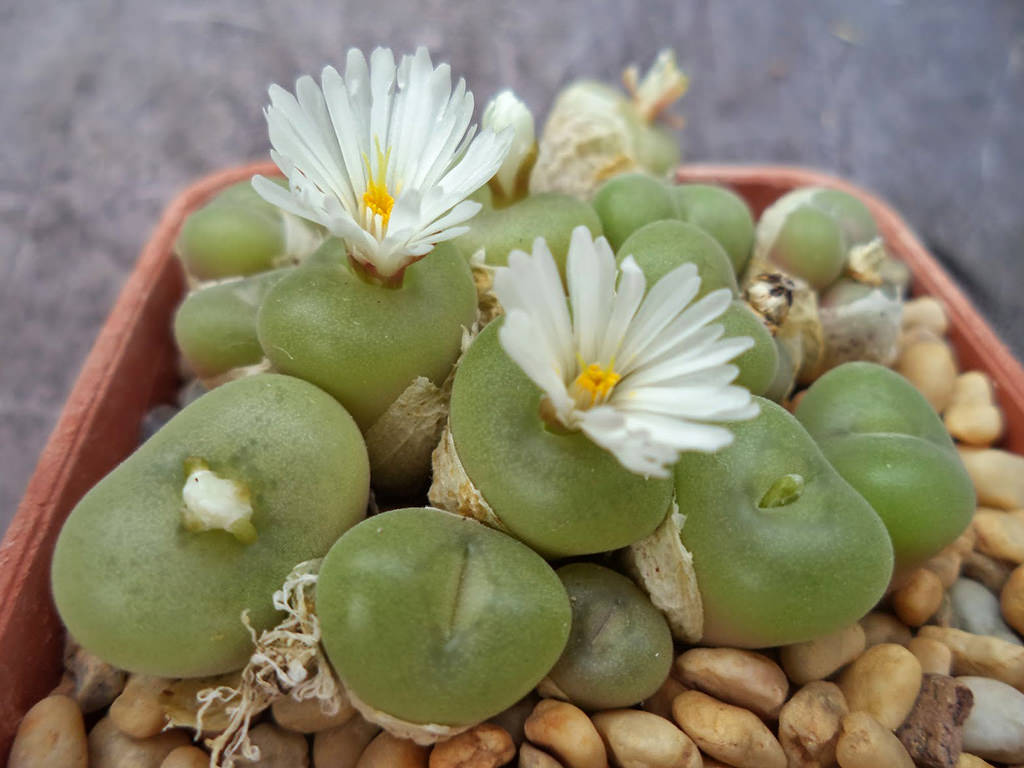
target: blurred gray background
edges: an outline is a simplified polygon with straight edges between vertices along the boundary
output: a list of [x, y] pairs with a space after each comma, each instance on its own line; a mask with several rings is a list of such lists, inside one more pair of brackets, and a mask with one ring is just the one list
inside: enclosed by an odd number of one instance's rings
[[649, 64], [659, 47], [673, 46], [693, 83], [684, 101], [686, 154], [690, 160], [795, 163], [828, 169], [867, 185], [899, 207], [1018, 355], [1024, 355], [1024, 318], [1019, 311], [1024, 269], [1024, 2], [1013, 0], [777, 0], [654, 0], [586, 2], [582, 0], [337, 0], [330, 2], [266, 0], [0, 0], [0, 44], [6, 71], [0, 82], [0, 403], [0, 530], [5, 528], [76, 374], [160, 210], [187, 181], [225, 165], [264, 156], [269, 148], [261, 111], [271, 81], [290, 86], [298, 75], [341, 61], [348, 46], [390, 45], [401, 54], [422, 43], [466, 78], [480, 105], [501, 87], [513, 87], [542, 118], [559, 86], [580, 75], [616, 80], [626, 63]]

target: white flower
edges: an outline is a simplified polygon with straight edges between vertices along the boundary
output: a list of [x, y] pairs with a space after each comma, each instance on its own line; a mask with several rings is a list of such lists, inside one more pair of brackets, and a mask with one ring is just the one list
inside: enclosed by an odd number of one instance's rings
[[731, 443], [732, 433], [725, 427], [709, 423], [753, 418], [760, 411], [745, 388], [730, 385], [739, 370], [727, 362], [753, 345], [749, 337], [722, 338], [723, 326], [709, 323], [721, 315], [733, 300], [729, 289], [715, 290], [692, 304], [701, 283], [694, 264], [683, 264], [659, 280], [645, 296], [645, 277], [631, 255], [622, 262], [617, 286], [615, 256], [603, 236], [595, 241], [583, 226], [573, 230], [567, 264], [570, 311], [554, 260], [543, 238], [535, 241], [532, 255], [517, 250], [509, 254], [509, 267], [497, 270], [493, 287], [507, 314], [498, 336], [505, 351], [545, 393], [544, 413], [567, 428], [584, 432], [594, 442], [611, 452], [625, 467], [638, 474], [666, 477], [682, 450], [715, 451]]
[[290, 212], [319, 223], [346, 241], [352, 258], [370, 272], [384, 278], [400, 276], [405, 267], [429, 253], [436, 243], [461, 235], [468, 227], [462, 226], [481, 206], [465, 198], [488, 181], [501, 166], [512, 139], [512, 130], [499, 134], [486, 130], [474, 139], [475, 126], [470, 127], [474, 101], [461, 78], [453, 90], [449, 65], [433, 66], [425, 47], [403, 57], [397, 67], [391, 49], [377, 48], [371, 55], [369, 65], [360, 50], [349, 50], [343, 78], [332, 66], [323, 69], [320, 87], [307, 75], [296, 82], [295, 96], [275, 84], [269, 90], [271, 104], [265, 110], [274, 161], [289, 180], [289, 191], [258, 175], [252, 185], [266, 200]]
[[528, 186], [528, 178], [519, 179], [521, 174], [525, 176], [524, 169], [528, 171], [536, 158], [536, 147], [534, 118], [528, 107], [510, 90], [504, 90], [495, 96], [485, 108], [481, 121], [482, 127], [499, 132], [507, 127], [513, 130], [513, 139], [507, 156], [491, 183], [496, 184], [505, 198], [512, 199], [521, 187], [524, 194]]

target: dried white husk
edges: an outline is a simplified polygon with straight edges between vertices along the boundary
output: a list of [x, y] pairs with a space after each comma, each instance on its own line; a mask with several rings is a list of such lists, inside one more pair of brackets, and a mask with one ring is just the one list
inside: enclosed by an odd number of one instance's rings
[[824, 337], [824, 354], [815, 375], [819, 375], [845, 362], [854, 361], [868, 361], [890, 366], [895, 363], [899, 355], [902, 311], [902, 300], [897, 291], [875, 288], [862, 297], [850, 302], [833, 306], [820, 306], [819, 311]]
[[353, 693], [351, 689], [345, 690], [351, 704], [364, 719], [379, 726], [390, 734], [399, 738], [411, 740], [420, 746], [428, 746], [451, 738], [472, 728], [475, 724], [452, 726], [437, 724], [420, 724], [402, 720], [372, 707]]
[[507, 532], [507, 529], [467, 474], [458, 455], [450, 428], [446, 425], [439, 443], [433, 453], [432, 458], [433, 479], [428, 494], [428, 499], [433, 506], [446, 511], [475, 519], [493, 528]]
[[476, 326], [473, 330], [473, 335], [492, 321], [503, 314], [503, 309], [493, 289], [494, 275], [497, 267], [487, 264], [485, 250], [481, 248], [470, 257], [470, 264], [477, 295], [477, 309]]
[[255, 364], [233, 368], [215, 376], [207, 377], [199, 377], [200, 382], [208, 391], [227, 383], [248, 377], [264, 373], [268, 373], [273, 371], [273, 367], [268, 359], [265, 357]]
[[538, 155], [530, 177], [530, 192], [560, 192], [588, 200], [603, 182], [614, 175], [637, 170], [663, 173], [663, 168], [650, 167], [642, 132], [687, 90], [687, 80], [677, 67], [672, 51], [661, 52], [648, 73], [641, 80], [635, 67], [628, 68], [623, 76], [630, 95], [603, 83], [588, 81], [571, 84], [559, 94], [550, 112], [538, 145]]
[[648, 595], [653, 605], [665, 616], [673, 636], [680, 641], [691, 644], [699, 642], [703, 635], [703, 605], [691, 554], [682, 543], [681, 531], [685, 523], [685, 516], [679, 513], [677, 506], [673, 500], [673, 509], [662, 524], [650, 535], [623, 550], [623, 562], [628, 573]]
[[320, 701], [325, 715], [337, 714], [344, 696], [320, 645], [321, 629], [316, 613], [313, 594], [321, 561], [317, 559], [297, 564], [271, 599], [275, 608], [285, 613], [285, 617], [279, 624], [257, 636], [244, 612], [241, 619], [252, 635], [255, 650], [240, 675], [240, 683], [206, 688], [195, 696], [201, 705], [195, 717], [197, 735], [207, 728], [206, 715], [222, 709], [228, 716], [228, 723], [219, 735], [205, 742], [211, 753], [210, 768], [231, 768], [239, 755], [249, 761], [260, 760], [259, 750], [249, 739], [249, 730], [253, 719], [280, 697], [290, 696], [298, 701], [313, 699]]
[[440, 438], [447, 420], [450, 386], [439, 387], [425, 377], [417, 377], [389, 407], [364, 435], [375, 487], [399, 494], [421, 491], [431, 464], [431, 455]]

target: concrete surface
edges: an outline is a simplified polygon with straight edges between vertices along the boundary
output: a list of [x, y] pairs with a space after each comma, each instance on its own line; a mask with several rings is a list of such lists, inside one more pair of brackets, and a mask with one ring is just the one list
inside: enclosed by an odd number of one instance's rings
[[1017, 353], [1024, 354], [1024, 318], [1019, 311], [1024, 257], [1024, 5], [1016, 0], [760, 0], [750, 3], [697, 0], [462, 2], [391, 0], [321, 2], [268, 0], [163, 0], [1, 0], [0, 47], [6, 65], [0, 88], [0, 323], [5, 332], [0, 341], [0, 531], [6, 526], [74, 377], [160, 209], [187, 180], [223, 165], [262, 156], [269, 149], [261, 110], [271, 81], [290, 85], [296, 76], [340, 61], [349, 46], [391, 45], [402, 53], [421, 43], [464, 76], [481, 103], [502, 86], [512, 87], [542, 114], [560, 85], [577, 76], [615, 77], [629, 61], [647, 65], [660, 46], [674, 46], [693, 83], [685, 102], [687, 156], [694, 160], [795, 162], [834, 170], [876, 190], [902, 210]]

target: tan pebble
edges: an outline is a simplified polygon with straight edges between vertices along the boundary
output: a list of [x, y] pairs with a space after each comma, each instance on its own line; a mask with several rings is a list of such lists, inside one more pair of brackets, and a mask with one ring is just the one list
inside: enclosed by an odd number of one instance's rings
[[895, 369], [913, 384], [922, 394], [937, 412], [942, 412], [951, 400], [958, 371], [951, 347], [943, 340], [920, 340], [910, 343], [903, 349]]
[[516, 755], [516, 749], [511, 736], [505, 729], [490, 723], [483, 723], [434, 746], [429, 757], [429, 768], [497, 768], [506, 764]]
[[644, 710], [663, 718], [672, 719], [672, 703], [677, 695], [690, 689], [675, 678], [670, 676], [654, 694], [642, 703]]
[[942, 582], [937, 574], [925, 568], [919, 568], [912, 572], [905, 583], [892, 594], [892, 606], [898, 618], [909, 627], [917, 627], [925, 623], [940, 607], [944, 592]]
[[949, 325], [947, 313], [942, 303], [937, 299], [931, 296], [924, 296], [904, 302], [902, 311], [901, 324], [903, 329], [918, 328], [925, 328], [940, 337], [945, 335]]
[[959, 453], [975, 487], [979, 504], [1005, 510], [1019, 509], [1024, 507], [1024, 457], [998, 449], [980, 449], [961, 447]]
[[313, 763], [316, 768], [354, 768], [367, 746], [380, 731], [378, 726], [367, 721], [357, 715], [340, 727], [315, 733], [313, 745]]
[[88, 763], [88, 748], [82, 714], [77, 704], [72, 698], [61, 695], [51, 695], [38, 702], [27, 712], [18, 726], [8, 760], [8, 768], [86, 768]]
[[365, 749], [356, 764], [356, 768], [427, 768], [428, 762], [429, 747], [420, 746], [409, 740], [398, 738], [386, 732], [382, 732], [373, 739]]
[[1011, 566], [1002, 561], [979, 552], [974, 551], [964, 557], [963, 575], [981, 583], [994, 593], [999, 593], [1007, 581], [1012, 570]]
[[354, 716], [355, 709], [343, 694], [337, 700], [338, 711], [333, 714], [325, 714], [323, 704], [318, 699], [307, 699], [300, 702], [288, 696], [275, 700], [270, 708], [275, 722], [283, 728], [300, 733], [313, 733], [341, 726]]
[[948, 647], [937, 640], [926, 637], [914, 637], [907, 646], [920, 663], [924, 674], [950, 675], [952, 667], [952, 653]]
[[858, 624], [853, 624], [835, 632], [809, 641], [781, 647], [779, 652], [781, 664], [789, 678], [795, 685], [802, 685], [809, 682], [826, 678], [861, 654], [866, 646], [865, 630]]
[[837, 742], [836, 755], [839, 768], [914, 768], [914, 764], [903, 745], [894, 734], [865, 712], [852, 712], [843, 719], [841, 733]]
[[193, 746], [182, 746], [171, 751], [160, 765], [160, 768], [208, 768], [210, 759], [210, 755], [200, 748]]
[[953, 585], [960, 576], [963, 560], [961, 553], [951, 547], [947, 547], [925, 563], [924, 567], [936, 574], [943, 588], [947, 589]]
[[66, 696], [70, 698], [74, 698], [75, 687], [74, 680], [69, 673], [65, 672], [57, 685], [50, 691], [48, 695], [59, 695]]
[[835, 754], [842, 718], [849, 712], [842, 690], [832, 682], [816, 681], [803, 686], [783, 707], [779, 716], [779, 739], [788, 760], [788, 768], [826, 768], [835, 762]]
[[954, 625], [956, 616], [953, 608], [951, 596], [949, 592], [944, 592], [939, 608], [931, 618], [925, 623], [936, 625], [942, 627], [949, 627]]
[[[994, 768], [990, 763], [976, 756], [965, 752], [961, 752], [958, 758], [954, 768]], [[1013, 765], [1008, 768], [1015, 768]]]
[[682, 729], [699, 747], [702, 751], [737, 768], [787, 768], [787, 758], [778, 740], [758, 717], [748, 710], [721, 702], [698, 691], [687, 691], [677, 697], [673, 705], [673, 717]]
[[1021, 516], [1000, 511], [984, 511], [980, 510], [975, 513], [973, 524], [977, 537], [976, 548], [982, 553], [998, 559], [1009, 561], [1016, 564], [1024, 563], [1024, 520]]
[[670, 721], [647, 712], [636, 710], [625, 709], [600, 712], [592, 717], [592, 721], [603, 739], [613, 764], [622, 768], [703, 768], [699, 750], [692, 740]]
[[114, 724], [110, 717], [104, 717], [93, 728], [88, 737], [89, 757], [89, 768], [159, 768], [164, 759], [176, 748], [190, 745], [190, 737], [183, 730], [171, 730], [146, 739], [136, 739], [122, 733]]
[[260, 757], [252, 762], [244, 758], [236, 758], [239, 766], [255, 766], [259, 768], [307, 768], [309, 764], [309, 747], [306, 738], [301, 734], [285, 730], [269, 722], [259, 724], [249, 732], [249, 741], [259, 749]]
[[518, 768], [563, 768], [562, 764], [546, 753], [528, 743], [523, 743], [520, 748], [518, 764]]
[[65, 668], [74, 681], [75, 689], [73, 696], [83, 713], [88, 714], [107, 708], [124, 688], [128, 674], [103, 661], [68, 638], [65, 646], [64, 657]]
[[1000, 604], [1003, 617], [1010, 626], [1019, 633], [1024, 634], [1024, 565], [1020, 565], [1012, 572], [1001, 591]]
[[134, 738], [143, 739], [153, 736], [161, 732], [167, 723], [165, 713], [159, 702], [160, 693], [168, 682], [166, 679], [140, 675], [131, 675], [122, 692], [110, 706], [109, 717], [117, 728], [123, 733]]
[[913, 654], [901, 645], [891, 644], [882, 644], [870, 648], [847, 668], [839, 678], [839, 683], [851, 712], [867, 712], [888, 729], [896, 729], [910, 712], [921, 688], [922, 680], [922, 666]]
[[594, 725], [582, 710], [569, 703], [552, 699], [544, 699], [538, 703], [525, 724], [525, 733], [528, 740], [550, 751], [568, 768], [604, 768], [608, 765], [605, 746]]
[[978, 371], [972, 371], [963, 374], [956, 379], [951, 401], [943, 416], [946, 429], [956, 440], [969, 445], [986, 447], [997, 441], [1003, 433], [1004, 421], [1002, 412], [995, 401], [992, 383], [986, 374]]
[[703, 768], [733, 768], [733, 767], [708, 755], [702, 753], [701, 755], [703, 762]]
[[892, 614], [877, 611], [870, 613], [863, 617], [859, 623], [865, 634], [865, 647], [871, 647], [885, 643], [905, 645], [910, 641], [912, 634], [909, 628]]
[[976, 542], [976, 533], [972, 526], [968, 525], [964, 530], [948, 547], [958, 552], [965, 558], [974, 549]]
[[776, 663], [764, 655], [750, 651], [728, 648], [694, 648], [680, 655], [675, 662], [675, 675], [686, 685], [701, 690], [718, 699], [749, 709], [762, 718], [775, 719], [786, 699], [789, 683], [785, 673]]
[[931, 626], [923, 626], [919, 632], [919, 636], [934, 639], [950, 647], [953, 657], [952, 673], [956, 675], [974, 675], [988, 677], [998, 680], [1024, 691], [1024, 647], [990, 636], [976, 635], [956, 629]]

